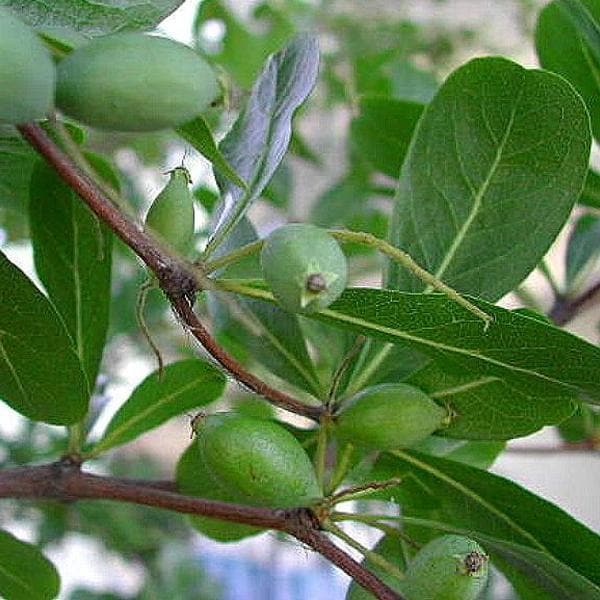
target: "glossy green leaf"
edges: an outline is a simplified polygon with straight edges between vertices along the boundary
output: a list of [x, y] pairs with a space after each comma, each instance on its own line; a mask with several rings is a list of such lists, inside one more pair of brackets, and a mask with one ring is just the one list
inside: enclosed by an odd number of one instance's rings
[[457, 461], [465, 464], [483, 469], [489, 469], [493, 464], [498, 456], [504, 449], [506, 445], [504, 441], [469, 441], [444, 438], [435, 435], [431, 436], [412, 448], [417, 451]]
[[557, 424], [568, 418], [573, 413], [574, 407], [571, 394], [554, 392], [540, 393], [529, 392], [526, 388], [513, 385], [509, 379], [499, 379], [482, 375], [467, 369], [461, 369], [440, 360], [434, 360], [421, 370], [409, 375], [406, 382], [421, 388], [440, 403], [450, 407], [456, 415], [448, 427], [441, 431], [439, 435], [476, 440], [505, 439], [529, 435], [544, 426]]
[[190, 359], [173, 363], [165, 367], [161, 378], [156, 370], [139, 384], [128, 399], [115, 414], [101, 439], [91, 451], [96, 454], [130, 441], [170, 419], [195, 408], [209, 404], [221, 396], [225, 385], [225, 377], [217, 368], [199, 359]]
[[436, 294], [417, 295], [389, 290], [363, 289], [348, 289], [342, 297], [327, 309], [310, 317], [380, 340], [410, 346], [435, 360], [432, 385], [425, 385], [423, 378], [411, 382], [422, 387], [457, 413], [452, 425], [444, 431], [445, 435], [478, 439], [502, 439], [525, 434], [546, 424], [555, 423], [569, 416], [573, 409], [571, 398], [576, 397], [594, 403], [600, 403], [600, 349], [566, 332], [531, 318], [480, 301], [476, 304], [495, 319], [485, 333], [482, 321], [444, 296]]
[[88, 402], [88, 384], [71, 339], [59, 315], [47, 299], [19, 269], [0, 252], [0, 398], [17, 411], [29, 418], [53, 424], [69, 424], [78, 421], [86, 414]]
[[24, 2], [20, 0], [0, 0], [0, 6], [8, 6], [24, 21], [35, 27], [42, 23], [46, 27], [64, 27], [92, 35], [101, 35], [124, 30], [151, 30], [182, 4], [184, 0], [119, 0], [95, 0], [91, 2], [84, 0], [54, 0], [50, 2], [39, 0]]
[[[503, 58], [485, 58], [474, 60], [461, 67], [448, 78], [422, 115], [401, 173], [391, 231], [391, 242], [406, 251], [422, 266], [456, 289], [494, 301], [515, 287], [540, 261], [564, 224], [582, 189], [590, 151], [589, 119], [581, 98], [565, 80], [548, 72], [525, 69]], [[397, 265], [390, 265], [389, 286], [409, 291], [421, 291], [427, 286]]]
[[224, 177], [240, 188], [247, 189], [247, 183], [242, 180], [231, 166], [218, 148], [211, 131], [206, 121], [201, 115], [192, 120], [176, 128], [176, 132], [208, 160], [213, 163], [214, 168], [218, 170]]
[[14, 128], [4, 125], [0, 125], [0, 208], [26, 213], [26, 209], [29, 189], [29, 181], [36, 157], [35, 153], [28, 144], [23, 141]]
[[36, 270], [55, 307], [60, 314], [73, 340], [91, 388], [95, 383], [107, 335], [111, 286], [112, 234], [97, 218], [78, 197], [45, 162], [39, 161], [34, 168], [30, 190], [29, 215]]
[[350, 142], [357, 153], [377, 170], [395, 179], [399, 177], [401, 165], [407, 152], [415, 127], [425, 107], [422, 103], [372, 96], [365, 96], [359, 102], [359, 115], [352, 120], [350, 128]]
[[60, 585], [60, 579], [57, 571], [53, 564], [33, 545], [22, 541], [6, 531], [0, 529], [0, 595], [7, 600], [52, 600], [58, 596]]
[[[585, 102], [591, 118], [593, 132], [596, 139], [600, 138], [600, 93], [599, 66], [587, 43], [578, 33], [577, 28], [569, 16], [558, 3], [554, 1], [545, 6], [539, 15], [535, 33], [535, 43], [539, 60], [543, 68], [553, 71], [565, 77], [577, 90], [581, 95]], [[600, 6], [596, 0], [581, 0], [581, 4], [585, 7], [597, 25], [600, 20]]]
[[239, 222], [253, 201], [259, 197], [282, 160], [291, 138], [291, 123], [294, 112], [303, 103], [315, 84], [318, 70], [319, 54], [316, 37], [305, 35], [296, 38], [280, 51], [270, 57], [254, 86], [247, 105], [230, 131], [220, 144], [222, 154], [239, 176], [247, 182], [249, 187], [246, 191], [217, 176], [222, 195], [222, 204], [214, 230], [206, 251], [211, 253], [225, 238]]
[[589, 169], [587, 174], [583, 191], [578, 201], [581, 204], [595, 208], [600, 208], [600, 174], [591, 169]]
[[401, 451], [380, 458], [373, 474], [380, 478], [411, 475], [425, 491], [433, 497], [438, 504], [439, 520], [448, 526], [461, 528], [510, 544], [518, 544], [548, 555], [597, 585], [600, 581], [598, 558], [600, 551], [600, 537], [559, 508], [510, 481], [482, 470], [453, 461], [426, 455], [413, 451]]
[[600, 218], [592, 214], [585, 214], [578, 219], [569, 237], [566, 256], [566, 273], [565, 277], [567, 290], [571, 290], [591, 268], [600, 254]]
[[593, 58], [597, 64], [600, 63], [600, 26], [594, 15], [581, 0], [557, 0], [558, 5], [571, 21], [581, 39], [587, 46]]

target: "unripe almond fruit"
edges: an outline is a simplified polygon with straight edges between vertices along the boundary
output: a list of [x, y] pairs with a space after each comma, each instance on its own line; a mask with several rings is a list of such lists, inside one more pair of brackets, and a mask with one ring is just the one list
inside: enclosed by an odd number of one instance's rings
[[189, 188], [190, 178], [188, 171], [182, 167], [176, 167], [170, 174], [170, 180], [153, 202], [146, 216], [146, 226], [150, 229], [175, 250], [184, 255], [190, 251], [194, 232], [194, 211], [192, 194]]
[[430, 542], [420, 550], [411, 562], [406, 572], [406, 577], [402, 584], [402, 593], [410, 600], [424, 599], [431, 600], [476, 600], [483, 591], [487, 583], [488, 573], [488, 558], [484, 550], [475, 541], [460, 535], [445, 535]]
[[67, 115], [95, 128], [116, 131], [153, 131], [174, 127], [193, 118], [207, 109], [220, 93], [216, 76], [204, 59], [189, 47], [169, 39], [138, 33], [121, 33], [98, 38], [75, 50], [59, 64], [56, 101], [59, 108]]
[[310, 313], [324, 309], [340, 296], [346, 286], [347, 276], [347, 264], [346, 259], [336, 240], [321, 228], [308, 224], [288, 224], [277, 229], [266, 238], [261, 253], [261, 264], [263, 275], [278, 303], [285, 309], [291, 312]]
[[309, 505], [322, 496], [310, 459], [296, 438], [280, 425], [274, 422], [230, 413], [219, 413], [195, 419], [194, 427], [201, 456], [212, 476], [225, 491], [234, 497], [249, 498], [254, 505], [286, 508]]
[[448, 417], [447, 411], [436, 403], [420, 389], [406, 384], [382, 384], [364, 389], [351, 399], [336, 419], [335, 433], [338, 438], [351, 443], [381, 450], [389, 450], [412, 446], [421, 441], [445, 424]]
[[[198, 444], [194, 442], [186, 450], [179, 459], [176, 470], [176, 476], [177, 488], [180, 493], [196, 496], [206, 499], [245, 504], [252, 504], [249, 499], [236, 496], [226, 492], [212, 476], [201, 456]], [[193, 527], [206, 536], [221, 542], [233, 542], [264, 531], [259, 528], [208, 517], [194, 515], [189, 517]]]
[[0, 122], [15, 124], [24, 123], [43, 118], [54, 107], [55, 67], [49, 52], [31, 28], [17, 18], [5, 8], [0, 8]]

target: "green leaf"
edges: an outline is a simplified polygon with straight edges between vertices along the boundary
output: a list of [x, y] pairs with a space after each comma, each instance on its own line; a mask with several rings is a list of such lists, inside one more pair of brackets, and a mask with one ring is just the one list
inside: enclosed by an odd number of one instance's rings
[[30, 190], [29, 215], [36, 270], [72, 338], [80, 360], [88, 379], [90, 387], [94, 387], [106, 339], [108, 323], [111, 288], [112, 234], [90, 211], [77, 196], [45, 162], [38, 161], [33, 171]]
[[194, 119], [176, 128], [176, 132], [208, 160], [213, 163], [214, 167], [225, 177], [238, 187], [247, 190], [247, 184], [242, 180], [231, 166], [218, 148], [211, 131], [203, 116], [199, 116]]
[[36, 153], [32, 149], [17, 133], [14, 128], [7, 126], [0, 126], [0, 207], [20, 212], [26, 212], [29, 187], [29, 181], [36, 157]]
[[417, 445], [412, 447], [414, 450], [456, 461], [472, 466], [484, 469], [489, 469], [493, 464], [498, 456], [505, 449], [505, 442], [501, 441], [468, 441], [443, 438], [436, 435], [432, 435]]
[[399, 291], [354, 288], [346, 290], [340, 299], [328, 308], [310, 317], [380, 340], [407, 345], [436, 360], [433, 380], [440, 381], [424, 388], [457, 413], [452, 425], [444, 431], [446, 435], [479, 439], [500, 439], [525, 434], [522, 429], [556, 422], [569, 416], [573, 409], [570, 399], [577, 395], [583, 400], [600, 404], [600, 349], [562, 330], [533, 319], [481, 301], [473, 301], [495, 320], [484, 333], [483, 321], [442, 295], [404, 293]]
[[567, 290], [572, 290], [585, 274], [590, 272], [588, 267], [592, 267], [600, 254], [600, 218], [592, 214], [587, 214], [581, 216], [577, 221], [569, 237], [566, 256], [566, 284]]
[[[591, 118], [593, 132], [596, 139], [600, 139], [600, 67], [593, 55], [587, 42], [578, 34], [578, 30], [568, 14], [564, 11], [557, 1], [548, 4], [539, 15], [535, 33], [535, 43], [539, 60], [543, 68], [553, 71], [565, 77], [578, 91], [585, 102]], [[597, 25], [600, 20], [600, 6], [596, 0], [581, 0], [581, 4], [588, 12]]]
[[600, 537], [559, 508], [549, 502], [538, 497], [512, 482], [482, 470], [453, 461], [426, 455], [413, 451], [393, 452], [394, 456], [382, 456], [376, 466], [376, 477], [385, 479], [395, 476], [410, 476], [439, 503], [440, 518], [446, 526], [457, 527], [511, 544], [518, 544], [549, 555], [597, 585], [600, 580], [598, 557], [600, 553]]
[[20, 0], [0, 0], [0, 6], [6, 6], [12, 9], [20, 18], [34, 27], [61, 27], [68, 28], [91, 35], [99, 35], [128, 30], [151, 30], [182, 4], [184, 0], [95, 0], [91, 2], [87, 0], [54, 0], [50, 2], [43, 0], [31, 0], [27, 2]]
[[[401, 172], [391, 230], [391, 243], [406, 251], [422, 266], [456, 289], [494, 301], [515, 287], [540, 261], [562, 227], [582, 189], [590, 151], [589, 119], [581, 98], [564, 79], [543, 71], [527, 70], [503, 58], [484, 58], [471, 61], [452, 74], [423, 113]], [[422, 291], [426, 285], [410, 274], [391, 264], [388, 281], [391, 287], [412, 291]]]
[[587, 174], [583, 191], [578, 201], [581, 204], [595, 208], [600, 208], [600, 175], [591, 169], [589, 169]]
[[55, 567], [40, 551], [37, 547], [18, 539], [6, 531], [0, 529], [0, 595], [8, 600], [52, 600], [57, 597], [60, 589], [60, 579]]
[[568, 418], [573, 412], [572, 395], [564, 393], [529, 393], [525, 387], [516, 387], [508, 380], [485, 376], [473, 371], [459, 369], [442, 361], [433, 361], [424, 368], [408, 377], [405, 382], [424, 390], [438, 402], [447, 406], [456, 412], [456, 416], [447, 428], [441, 431], [439, 435], [476, 440], [507, 439], [529, 435], [544, 426], [557, 424]]
[[287, 149], [291, 136], [291, 123], [294, 112], [303, 103], [315, 84], [318, 70], [319, 54], [316, 38], [307, 35], [297, 37], [285, 48], [270, 57], [254, 86], [246, 107], [230, 131], [220, 144], [222, 154], [232, 167], [249, 184], [246, 191], [217, 176], [223, 198], [220, 213], [206, 251], [208, 255], [218, 246], [239, 222], [253, 201], [259, 197], [279, 165]]
[[401, 165], [408, 150], [413, 133], [419, 119], [424, 109], [424, 105], [420, 103], [374, 96], [365, 96], [359, 102], [359, 115], [352, 120], [350, 128], [350, 141], [356, 153], [373, 166], [377, 170], [395, 179], [399, 177]]
[[88, 386], [82, 367], [65, 326], [52, 305], [24, 274], [0, 252], [0, 397], [15, 410], [31, 419], [59, 425], [74, 423], [86, 414], [88, 402]]
[[189, 359], [170, 364], [165, 368], [161, 378], [157, 371], [148, 376], [135, 390], [113, 417], [101, 439], [91, 451], [94, 455], [130, 441], [170, 419], [187, 411], [208, 404], [221, 396], [225, 385], [225, 377], [217, 368], [199, 359]]
[[587, 45], [596, 63], [600, 63], [600, 26], [594, 17], [581, 0], [557, 0], [558, 4], [561, 9], [569, 18], [576, 29], [578, 34]]

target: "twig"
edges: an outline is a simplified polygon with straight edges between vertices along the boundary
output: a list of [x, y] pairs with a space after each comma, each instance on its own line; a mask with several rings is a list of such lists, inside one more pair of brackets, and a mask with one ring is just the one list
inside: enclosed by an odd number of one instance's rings
[[321, 554], [381, 600], [403, 600], [400, 596], [373, 574], [327, 538], [321, 530], [321, 525], [309, 508], [275, 509], [247, 506], [203, 499], [176, 493], [174, 484], [170, 482], [140, 481], [98, 476], [82, 472], [77, 464], [67, 461], [48, 465], [10, 469], [0, 472], [0, 498], [50, 499], [68, 502], [80, 500], [114, 500], [165, 509], [187, 514], [196, 514], [288, 533]]
[[78, 169], [73, 163], [36, 123], [17, 126], [23, 136], [49, 163], [70, 187], [76, 192], [95, 214], [111, 228], [144, 262], [155, 275], [173, 307], [185, 325], [217, 362], [227, 370], [239, 382], [276, 405], [301, 415], [318, 420], [322, 408], [309, 406], [282, 392], [273, 388], [247, 371], [244, 367], [218, 345], [201, 323], [192, 309], [189, 300], [198, 289], [198, 278], [192, 265], [188, 264], [179, 257], [171, 254], [156, 240], [125, 215], [107, 198], [92, 180]]

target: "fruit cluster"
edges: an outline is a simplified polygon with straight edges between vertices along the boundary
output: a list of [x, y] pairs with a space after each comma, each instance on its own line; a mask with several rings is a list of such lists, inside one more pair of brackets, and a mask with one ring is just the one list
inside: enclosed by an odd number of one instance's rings
[[8, 9], [0, 8], [0, 122], [19, 124], [43, 118], [56, 106], [66, 115], [92, 127], [113, 131], [153, 131], [177, 126], [203, 112], [219, 96], [219, 85], [211, 67], [191, 48], [171, 40], [141, 33], [124, 33], [95, 38], [78, 47], [55, 65], [50, 52], [31, 28], [13, 15]]

